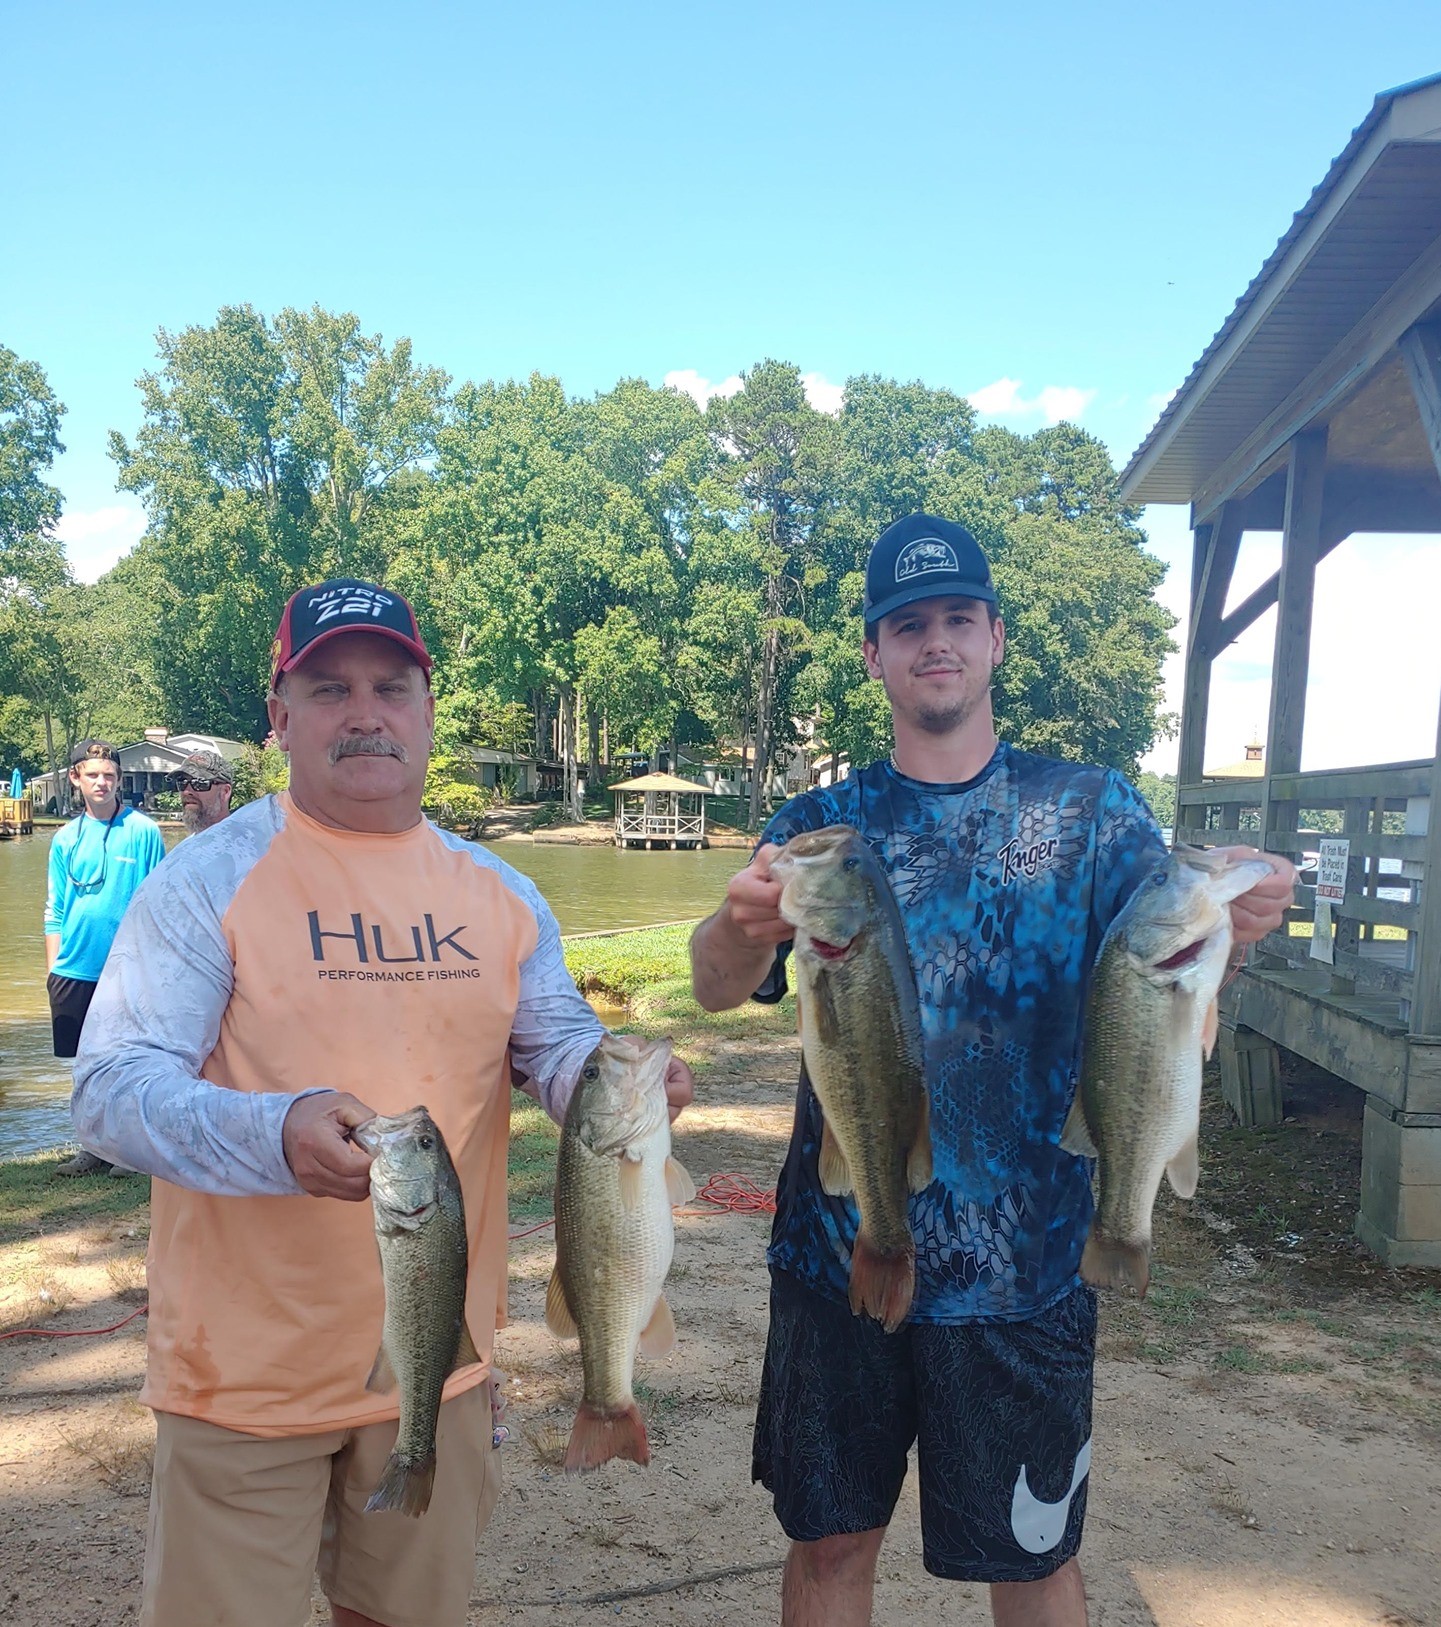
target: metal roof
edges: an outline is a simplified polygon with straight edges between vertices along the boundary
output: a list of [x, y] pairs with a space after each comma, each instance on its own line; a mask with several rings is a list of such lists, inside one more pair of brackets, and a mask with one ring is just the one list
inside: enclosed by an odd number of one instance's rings
[[1120, 491], [1129, 502], [1190, 502], [1201, 485], [1326, 357], [1416, 260], [1441, 237], [1441, 73], [1381, 94], [1293, 221], [1123, 471]]

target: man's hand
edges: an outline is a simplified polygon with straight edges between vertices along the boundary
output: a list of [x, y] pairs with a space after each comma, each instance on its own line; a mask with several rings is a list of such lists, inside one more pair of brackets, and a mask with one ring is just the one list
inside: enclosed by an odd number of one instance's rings
[[1265, 853], [1250, 847], [1238, 846], [1219, 850], [1238, 860], [1261, 859], [1272, 867], [1272, 873], [1247, 892], [1234, 899], [1230, 905], [1234, 944], [1241, 946], [1252, 944], [1283, 925], [1286, 910], [1293, 906], [1296, 872], [1290, 861], [1280, 855]]
[[778, 844], [765, 844], [757, 850], [749, 865], [732, 877], [727, 889], [725, 908], [731, 921], [750, 942], [756, 945], [774, 946], [791, 938], [795, 931], [778, 912], [782, 885], [771, 877], [771, 858], [782, 849]]
[[673, 1055], [667, 1067], [665, 1078], [665, 1088], [670, 1120], [674, 1122], [686, 1106], [690, 1105], [694, 1098], [695, 1079], [690, 1066], [679, 1058]]
[[348, 1131], [376, 1116], [374, 1111], [347, 1093], [327, 1091], [304, 1097], [291, 1106], [283, 1125], [282, 1141], [285, 1158], [301, 1188], [310, 1195], [359, 1202], [369, 1195], [371, 1156], [348, 1138]]

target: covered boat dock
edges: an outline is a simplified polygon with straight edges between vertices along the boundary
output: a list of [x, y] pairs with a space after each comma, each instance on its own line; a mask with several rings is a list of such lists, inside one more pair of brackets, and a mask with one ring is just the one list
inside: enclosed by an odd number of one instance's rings
[[[1301, 771], [1316, 568], [1348, 537], [1389, 533], [1441, 534], [1441, 75], [1380, 95], [1122, 473], [1121, 493], [1129, 503], [1189, 503], [1193, 545], [1175, 839], [1205, 845], [1252, 843], [1302, 860], [1335, 835], [1348, 843], [1317, 917], [1317, 887], [1304, 886], [1286, 927], [1259, 943], [1223, 998], [1220, 1056], [1224, 1093], [1244, 1124], [1275, 1122], [1282, 1114], [1277, 1045], [1326, 1068], [1366, 1093], [1358, 1235], [1388, 1263], [1441, 1268], [1441, 727], [1434, 756], [1402, 762]], [[1277, 608], [1263, 774], [1249, 779], [1208, 779], [1203, 772], [1213, 662], [1273, 606]], [[1247, 531], [1282, 532], [1281, 569], [1239, 603], [1228, 602], [1239, 547]], [[1385, 657], [1385, 608], [1358, 570], [1355, 603], [1370, 625], [1365, 643], [1345, 652], [1360, 685]], [[1313, 934], [1329, 941], [1329, 960], [1313, 955]], [[1431, 719], [1435, 695], [1415, 697]]]
[[662, 772], [653, 772], [610, 786], [615, 798], [615, 844], [620, 847], [683, 849], [706, 847], [705, 796], [712, 794], [709, 787]]

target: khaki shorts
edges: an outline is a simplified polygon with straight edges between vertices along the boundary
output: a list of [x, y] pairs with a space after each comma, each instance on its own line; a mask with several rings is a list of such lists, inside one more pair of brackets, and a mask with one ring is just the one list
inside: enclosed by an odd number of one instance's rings
[[330, 1601], [392, 1627], [464, 1627], [473, 1584], [477, 1536], [491, 1515], [500, 1490], [499, 1452], [493, 1448], [490, 1385], [483, 1382], [442, 1405], [437, 1440], [437, 1469], [432, 1503], [423, 1517], [363, 1513], [397, 1435], [395, 1421], [305, 1436], [261, 1439], [177, 1414], [159, 1412], [140, 1627], [301, 1627], [309, 1621], [315, 1573]]

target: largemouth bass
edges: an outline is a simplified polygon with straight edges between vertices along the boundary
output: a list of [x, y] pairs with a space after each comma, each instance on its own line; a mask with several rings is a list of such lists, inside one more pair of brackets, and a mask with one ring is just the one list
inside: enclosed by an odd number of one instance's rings
[[1060, 1140], [1066, 1151], [1098, 1158], [1099, 1198], [1080, 1266], [1082, 1279], [1097, 1286], [1130, 1286], [1143, 1297], [1149, 1283], [1152, 1210], [1164, 1171], [1178, 1196], [1193, 1197], [1199, 1177], [1198, 1138], [1203, 1058], [1210, 1056], [1217, 1033], [1217, 997], [1226, 972], [1232, 940], [1229, 903], [1272, 872], [1264, 861], [1232, 859], [1219, 850], [1177, 849], [1140, 884], [1104, 938], [1087, 998], [1080, 1083]]
[[853, 1194], [859, 1213], [859, 1227], [852, 1253], [849, 1298], [853, 1313], [871, 1315], [893, 1333], [907, 1317], [914, 1296], [915, 1246], [908, 1219], [908, 1194], [923, 1190], [932, 1180], [932, 1157], [918, 994], [900, 914], [882, 866], [856, 830], [840, 825], [797, 835], [771, 861], [771, 873], [782, 885], [780, 912], [795, 928], [794, 949], [805, 1067], [824, 1116], [818, 1171], [823, 1189], [832, 1195]]
[[607, 1035], [585, 1063], [567, 1110], [558, 1153], [555, 1201], [556, 1261], [547, 1292], [546, 1323], [557, 1336], [580, 1338], [584, 1380], [583, 1395], [563, 1463], [567, 1470], [590, 1469], [615, 1457], [649, 1463], [649, 1439], [632, 1391], [635, 1355], [662, 1356], [675, 1347], [675, 1323], [663, 1291], [673, 1252], [672, 1206], [694, 1198], [694, 1183], [672, 1155], [665, 1078], [672, 1051], [668, 1038], [646, 1043], [632, 1036]]
[[378, 1116], [351, 1131], [352, 1139], [372, 1156], [371, 1196], [385, 1292], [384, 1325], [380, 1349], [366, 1387], [381, 1394], [400, 1387], [398, 1439], [365, 1511], [396, 1510], [417, 1518], [429, 1507], [435, 1474], [435, 1435], [444, 1382], [452, 1371], [480, 1360], [464, 1322], [467, 1269], [467, 1238], [461, 1188], [444, 1139], [423, 1105], [397, 1116]]

